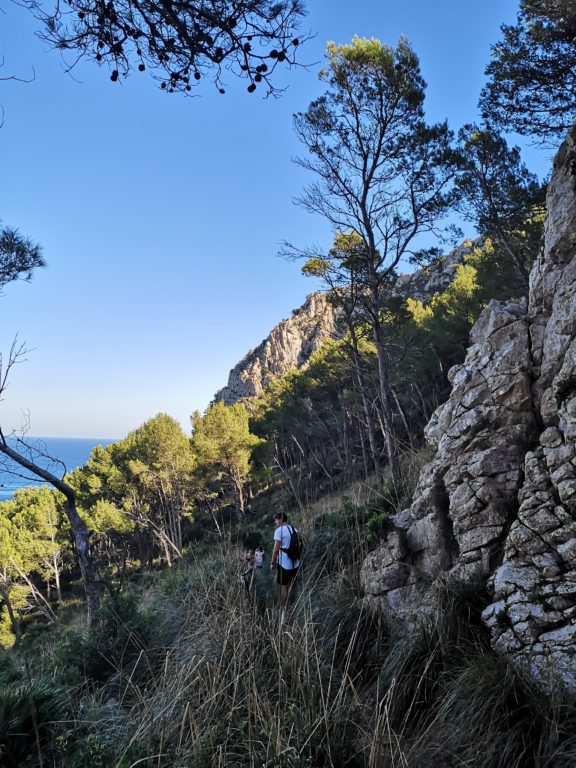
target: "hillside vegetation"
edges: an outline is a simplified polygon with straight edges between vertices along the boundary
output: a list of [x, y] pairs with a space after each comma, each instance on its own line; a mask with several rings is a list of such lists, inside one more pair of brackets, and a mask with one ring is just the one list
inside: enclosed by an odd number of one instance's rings
[[[529, 272], [538, 255], [545, 216], [545, 185], [530, 173], [499, 130], [526, 128], [517, 99], [496, 85], [532, 71], [525, 59], [551, 38], [567, 57], [575, 18], [570, 4], [522, 1], [516, 27], [504, 27], [505, 42], [495, 48], [483, 101], [483, 124], [463, 126], [456, 136], [446, 123], [427, 125], [424, 110], [425, 85], [416, 54], [404, 38], [395, 47], [356, 37], [347, 45], [328, 44], [323, 94], [294, 118], [306, 154], [299, 161], [315, 178], [298, 202], [333, 225], [334, 242], [327, 252], [286, 243], [284, 252], [321, 283], [340, 320], [339, 332], [301, 367], [274, 380], [260, 397], [227, 405], [219, 400], [193, 416], [191, 438], [168, 414], [158, 414], [118, 442], [95, 449], [87, 463], [64, 478], [39, 472], [54, 488], [24, 488], [0, 506], [0, 766], [120, 768], [315, 767], [568, 768], [576, 763], [576, 703], [558, 688], [545, 695], [521, 670], [493, 652], [480, 614], [489, 602], [484, 589], [460, 590], [438, 579], [432, 613], [410, 632], [395, 631], [365, 599], [360, 584], [360, 566], [386, 536], [390, 517], [408, 507], [426, 454], [423, 428], [450, 391], [450, 369], [464, 360], [472, 326], [490, 299], [519, 299], [527, 294]], [[305, 540], [303, 561], [285, 623], [280, 618], [275, 578], [268, 568], [274, 510], [288, 513]], [[398, 272], [408, 264], [429, 271], [452, 236], [456, 217], [473, 222], [479, 238], [466, 244], [449, 286], [425, 296], [407, 294]], [[19, 240], [20, 267], [13, 262], [14, 248], [0, 249], [0, 281], [2, 285], [43, 264], [35, 245]], [[550, 69], [540, 108], [566, 109], [566, 68]], [[16, 452], [0, 430], [0, 452], [31, 472], [38, 471], [38, 449], [21, 441]], [[244, 577], [247, 551], [259, 546], [266, 550], [265, 566], [248, 581]], [[6, 369], [20, 361], [16, 348]]]
[[[572, 765], [576, 748], [574, 733], [576, 708], [559, 697], [546, 698], [492, 651], [479, 618], [480, 598], [445, 590], [437, 618], [408, 637], [386, 634], [377, 616], [364, 607], [358, 583], [358, 569], [389, 503], [356, 484], [346, 496], [327, 496], [295, 520], [306, 537], [306, 555], [288, 625], [279, 624], [275, 606], [275, 585], [267, 568], [256, 575], [249, 595], [238, 577], [246, 550], [230, 541], [196, 547], [172, 569], [111, 579], [103, 607], [88, 634], [74, 599], [67, 599], [57, 624], [30, 623], [17, 653], [4, 654], [0, 684], [0, 741], [3, 765], [106, 766], [399, 766], [461, 765], [515, 767]], [[265, 519], [242, 534], [246, 540], [268, 543], [272, 528]]]

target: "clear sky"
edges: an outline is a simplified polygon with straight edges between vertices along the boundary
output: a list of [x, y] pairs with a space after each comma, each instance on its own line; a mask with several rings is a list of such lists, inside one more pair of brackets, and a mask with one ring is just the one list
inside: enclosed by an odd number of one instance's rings
[[[486, 0], [481, 4], [454, 0], [395, 2], [388, 0], [311, 0], [304, 26], [317, 36], [300, 49], [301, 59], [312, 67], [283, 72], [277, 82], [289, 87], [280, 100], [246, 94], [245, 83], [230, 78], [224, 97], [208, 86], [197, 99], [162, 93], [145, 74], [135, 74], [122, 84], [109, 82], [107, 70], [86, 64], [65, 75], [59, 55], [35, 37], [36, 22], [20, 6], [4, 4], [0, 18], [0, 60], [4, 59], [3, 76], [36, 77], [32, 82], [0, 81], [4, 123], [0, 131], [0, 219], [43, 245], [48, 268], [37, 272], [31, 284], [9, 284], [0, 300], [0, 347], [5, 357], [16, 332], [31, 350], [25, 362], [14, 369], [0, 409], [0, 422], [6, 430], [20, 425], [23, 412], [29, 412], [31, 435], [120, 438], [160, 411], [173, 415], [189, 433], [189, 414], [205, 409], [216, 391], [226, 384], [229, 370], [302, 302], [314, 286], [299, 274], [299, 268], [276, 257], [281, 240], [329, 245], [332, 235], [324, 223], [291, 203], [308, 179], [290, 160], [301, 151], [290, 126], [292, 113], [303, 110], [322, 89], [317, 78], [326, 41], [347, 42], [356, 34], [395, 45], [400, 34], [406, 35], [420, 57], [422, 72], [428, 84], [426, 108], [429, 120], [448, 119], [454, 129], [477, 118], [476, 104], [491, 43], [497, 41], [500, 24], [515, 19], [516, 0]], [[546, 173], [548, 158], [531, 153], [526, 159], [535, 170]]]

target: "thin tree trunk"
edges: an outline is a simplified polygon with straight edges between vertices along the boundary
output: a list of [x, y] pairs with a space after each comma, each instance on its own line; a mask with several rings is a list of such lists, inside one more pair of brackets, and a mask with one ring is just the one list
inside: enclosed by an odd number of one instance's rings
[[391, 473], [393, 477], [397, 477], [398, 471], [397, 446], [394, 431], [392, 400], [392, 396], [387, 367], [386, 353], [381, 338], [379, 326], [375, 324], [373, 329], [374, 341], [377, 354], [381, 410], [384, 428], [384, 440]]
[[414, 449], [414, 439], [411, 431], [408, 424], [405, 413], [393, 387], [391, 390], [394, 401], [396, 405], [397, 410], [401, 418], [411, 449]]
[[364, 469], [364, 476], [367, 481], [369, 476], [369, 472], [368, 457], [365, 442], [365, 436], [362, 422], [357, 416], [356, 419], [358, 426], [358, 431], [361, 449], [363, 469]]
[[219, 524], [214, 511], [207, 498], [205, 501], [208, 510], [211, 516], [213, 521], [216, 528], [217, 533], [220, 539], [223, 540], [224, 536], [220, 525]]
[[56, 554], [54, 557], [54, 575], [55, 583], [57, 594], [57, 601], [60, 606], [62, 602], [62, 597], [60, 577], [60, 566], [58, 562], [58, 558]]
[[356, 378], [362, 401], [366, 422], [366, 426], [371, 457], [377, 479], [381, 478], [381, 466], [379, 453], [375, 434], [373, 421], [369, 406], [367, 393], [358, 350], [358, 341], [353, 322], [349, 321], [348, 326], [352, 341], [353, 361]]
[[377, 478], [381, 478], [381, 469], [380, 458], [375, 434], [373, 421], [366, 392], [363, 376], [358, 365], [356, 372], [357, 380], [362, 402], [366, 423], [366, 429], [370, 451], [371, 458]]
[[[46, 599], [36, 587], [26, 574], [18, 568], [14, 561], [11, 561], [12, 565], [19, 575], [22, 578], [29, 588], [32, 595], [33, 595], [37, 602], [41, 611], [52, 621], [56, 621], [56, 616], [54, 612]], [[40, 608], [40, 602], [46, 607], [44, 609]]]
[[21, 632], [20, 623], [17, 619], [12, 606], [9, 595], [9, 591], [5, 589], [1, 589], [0, 594], [6, 606], [12, 628], [13, 629], [16, 641], [16, 644], [19, 644], [21, 637]]
[[90, 625], [100, 605], [100, 595], [93, 565], [89, 550], [89, 531], [77, 512], [74, 491], [70, 486], [46, 470], [22, 456], [8, 445], [4, 436], [0, 430], [0, 451], [22, 467], [49, 483], [65, 496], [64, 509], [71, 526], [74, 537], [76, 552], [80, 567], [87, 600], [87, 620]]

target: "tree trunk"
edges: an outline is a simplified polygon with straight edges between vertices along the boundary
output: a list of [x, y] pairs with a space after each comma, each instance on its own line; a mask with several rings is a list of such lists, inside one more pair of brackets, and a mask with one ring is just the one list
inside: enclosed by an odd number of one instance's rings
[[381, 329], [379, 323], [374, 322], [373, 327], [373, 336], [377, 355], [380, 397], [381, 403], [381, 410], [384, 427], [384, 440], [391, 473], [394, 479], [398, 476], [398, 453], [393, 421], [392, 394], [388, 375], [386, 353], [385, 349], [381, 336]]
[[234, 491], [238, 512], [238, 521], [242, 522], [245, 515], [245, 502], [243, 484], [242, 478], [232, 469], [230, 472], [230, 477]]
[[61, 605], [62, 601], [61, 585], [60, 580], [60, 567], [58, 561], [58, 556], [54, 554], [53, 560], [53, 564], [55, 583], [57, 594], [57, 600], [59, 605]]
[[349, 320], [348, 327], [352, 342], [352, 353], [353, 362], [358, 388], [360, 393], [366, 421], [366, 427], [371, 457], [377, 479], [381, 479], [381, 467], [380, 456], [377, 444], [373, 420], [371, 415], [364, 377], [362, 370], [360, 356], [358, 350], [358, 341], [353, 321]]
[[[359, 360], [355, 360], [356, 376], [362, 402], [366, 423], [366, 428], [372, 463], [374, 468], [377, 479], [381, 479], [381, 471], [380, 458], [374, 429], [374, 425], [369, 405], [363, 376], [360, 367]], [[357, 358], [357, 351], [355, 355]]]
[[87, 614], [88, 624], [91, 624], [100, 605], [100, 595], [93, 565], [89, 550], [89, 532], [79, 515], [76, 508], [74, 493], [70, 488], [71, 495], [64, 504], [64, 508], [71, 525], [74, 534], [76, 551], [78, 558], [87, 599]]
[[77, 512], [75, 500], [75, 494], [72, 488], [54, 475], [18, 453], [8, 445], [0, 431], [0, 451], [18, 464], [53, 486], [65, 496], [66, 500], [64, 508], [73, 533], [76, 551], [80, 567], [87, 600], [87, 620], [90, 625], [100, 604], [100, 595], [89, 550], [89, 531]]
[[398, 412], [402, 421], [407, 438], [411, 449], [414, 450], [415, 447], [414, 442], [414, 437], [410, 429], [404, 410], [394, 389], [391, 389], [392, 395]]
[[205, 503], [210, 515], [211, 515], [214, 524], [219, 538], [223, 540], [224, 536], [220, 525], [219, 524], [214, 511], [208, 499], [205, 499]]
[[16, 644], [19, 644], [21, 637], [21, 632], [20, 623], [17, 619], [12, 606], [9, 595], [9, 591], [5, 589], [1, 589], [0, 594], [7, 608], [8, 613], [10, 621], [16, 640]]
[[169, 542], [166, 536], [162, 536], [164, 537], [160, 537], [160, 544], [164, 551], [164, 558], [167, 566], [170, 567], [172, 566], [172, 560], [171, 558]]

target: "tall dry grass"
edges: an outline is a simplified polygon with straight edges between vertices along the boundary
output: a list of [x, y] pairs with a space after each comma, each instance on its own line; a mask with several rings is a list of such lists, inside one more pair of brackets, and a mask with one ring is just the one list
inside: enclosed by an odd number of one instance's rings
[[0, 735], [0, 765], [69, 768], [433, 768], [570, 768], [576, 765], [576, 704], [567, 695], [544, 696], [520, 671], [492, 653], [479, 617], [485, 600], [481, 590], [466, 594], [440, 584], [436, 616], [409, 633], [389, 635], [362, 598], [357, 574], [367, 549], [366, 530], [372, 514], [385, 508], [364, 484], [307, 511], [308, 518], [296, 521], [306, 535], [306, 554], [284, 625], [279, 618], [274, 574], [265, 569], [257, 574], [249, 595], [237, 578], [243, 566], [243, 550], [228, 543], [156, 576], [151, 582], [132, 584], [131, 591], [107, 600], [98, 625], [89, 636], [74, 628], [39, 641], [27, 657], [27, 684], [22, 687], [22, 658], [12, 657], [4, 679], [0, 671], [0, 719], [12, 732]]

